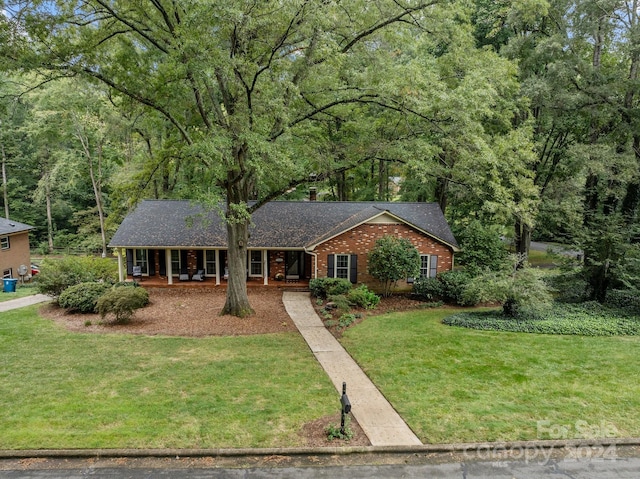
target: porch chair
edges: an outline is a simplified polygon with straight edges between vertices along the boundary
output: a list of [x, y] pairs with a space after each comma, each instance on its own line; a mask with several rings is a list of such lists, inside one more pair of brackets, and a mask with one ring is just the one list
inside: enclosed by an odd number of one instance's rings
[[186, 267], [183, 267], [180, 272], [179, 279], [181, 281], [189, 281], [190, 278], [189, 277], [188, 271]]
[[142, 271], [141, 266], [133, 266], [132, 269], [132, 277], [134, 281], [137, 279], [141, 281], [142, 279]]
[[204, 281], [205, 273], [205, 271], [201, 269], [200, 269], [191, 277], [192, 281]]

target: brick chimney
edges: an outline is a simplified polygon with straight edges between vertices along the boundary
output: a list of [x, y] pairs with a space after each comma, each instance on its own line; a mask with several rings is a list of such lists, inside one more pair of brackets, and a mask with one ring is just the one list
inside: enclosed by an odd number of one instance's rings
[[316, 187], [310, 187], [309, 190], [309, 201], [316, 201], [317, 199], [317, 192]]

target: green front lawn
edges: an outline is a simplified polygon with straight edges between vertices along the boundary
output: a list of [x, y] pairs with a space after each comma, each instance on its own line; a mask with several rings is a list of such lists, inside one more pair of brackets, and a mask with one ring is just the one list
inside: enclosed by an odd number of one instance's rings
[[181, 338], [71, 333], [37, 315], [37, 306], [0, 313], [0, 449], [49, 448], [160, 448], [267, 447], [304, 445], [298, 433], [304, 423], [334, 412], [339, 408], [336, 391], [309, 351], [303, 339], [295, 333], [238, 337]]
[[33, 283], [28, 283], [23, 285], [18, 282], [15, 292], [3, 292], [3, 284], [0, 285], [0, 302], [2, 302], [10, 300], [24, 297], [34, 295], [38, 293], [37, 289]]
[[640, 375], [640, 337], [591, 337], [479, 331], [442, 325], [442, 319], [455, 311], [446, 310], [424, 310], [373, 317], [346, 332], [341, 341], [423, 442], [438, 443], [515, 440], [578, 438], [616, 434], [620, 437], [640, 437], [640, 390], [637, 379]]

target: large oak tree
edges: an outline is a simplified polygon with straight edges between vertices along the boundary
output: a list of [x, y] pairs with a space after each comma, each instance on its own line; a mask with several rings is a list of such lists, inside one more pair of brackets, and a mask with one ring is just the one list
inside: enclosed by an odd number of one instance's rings
[[224, 198], [228, 240], [229, 282], [224, 313], [243, 316], [251, 313], [245, 281], [250, 215], [257, 208], [315, 173], [321, 175], [343, 166], [319, 154], [325, 141], [315, 124], [319, 120], [348, 118], [354, 108], [390, 109], [399, 113], [403, 111], [403, 92], [389, 78], [403, 78], [403, 65], [395, 60], [395, 52], [417, 35], [436, 32], [442, 23], [458, 21], [452, 3], [446, 3], [446, 13], [439, 10], [438, 0], [378, 0], [374, 1], [288, 0], [265, 2], [254, 0], [204, 1], [138, 0], [82, 0], [73, 2], [7, 1], [4, 5], [2, 57], [9, 67], [37, 69], [45, 81], [59, 76], [83, 76], [106, 84], [115, 94], [142, 105], [160, 116], [180, 134], [185, 155], [200, 169], [202, 183], [193, 187], [209, 193], [210, 206]]

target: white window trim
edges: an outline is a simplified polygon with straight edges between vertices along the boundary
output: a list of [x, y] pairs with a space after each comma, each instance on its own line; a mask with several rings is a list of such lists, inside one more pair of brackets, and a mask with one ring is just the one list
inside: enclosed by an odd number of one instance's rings
[[[248, 267], [249, 271], [248, 277], [253, 277], [262, 278], [264, 270], [263, 255], [263, 250], [250, 250], [248, 254], [249, 254], [249, 263]], [[252, 268], [253, 264], [260, 264], [260, 273], [253, 273]], [[254, 261], [252, 257], [254, 254], [259, 255], [259, 261]]]
[[[179, 250], [172, 249], [170, 254], [171, 272], [172, 276], [174, 277], [178, 277], [180, 276], [181, 266], [181, 260], [182, 254], [181, 256], [181, 251]], [[178, 259], [177, 264], [177, 268], [174, 268], [174, 262], [173, 258], [174, 254], [176, 254]]]
[[[136, 248], [133, 252], [133, 266], [141, 266], [143, 276], [149, 276], [149, 259], [148, 250], [143, 248]], [[138, 260], [138, 251], [142, 252], [143, 259]]]
[[[335, 278], [341, 278], [338, 273], [339, 270], [346, 270], [346, 275], [343, 279], [350, 280], [351, 262], [351, 254], [335, 254], [334, 263], [334, 274]], [[339, 257], [347, 257], [346, 266], [347, 267], [343, 266], [338, 267]]]
[[[204, 255], [204, 264], [205, 276], [212, 276], [210, 277], [216, 276], [217, 266], [217, 256], [216, 250], [205, 250]], [[210, 254], [213, 256], [213, 260], [211, 261], [208, 260], [206, 256]], [[208, 267], [209, 263], [212, 267], [212, 272], [210, 272]]]
[[[6, 250], [10, 249], [10, 239], [8, 235], [6, 236], [4, 236], [0, 237], [0, 249], [2, 250]], [[6, 243], [6, 247], [5, 245]]]
[[[419, 278], [429, 278], [430, 273], [431, 261], [431, 255], [429, 254], [420, 254], [420, 269]], [[426, 274], [423, 274], [423, 262], [422, 262], [425, 257], [427, 258], [426, 265]]]
[[3, 279], [8, 278], [13, 278], [12, 273], [12, 268], [9, 268], [3, 271]]

